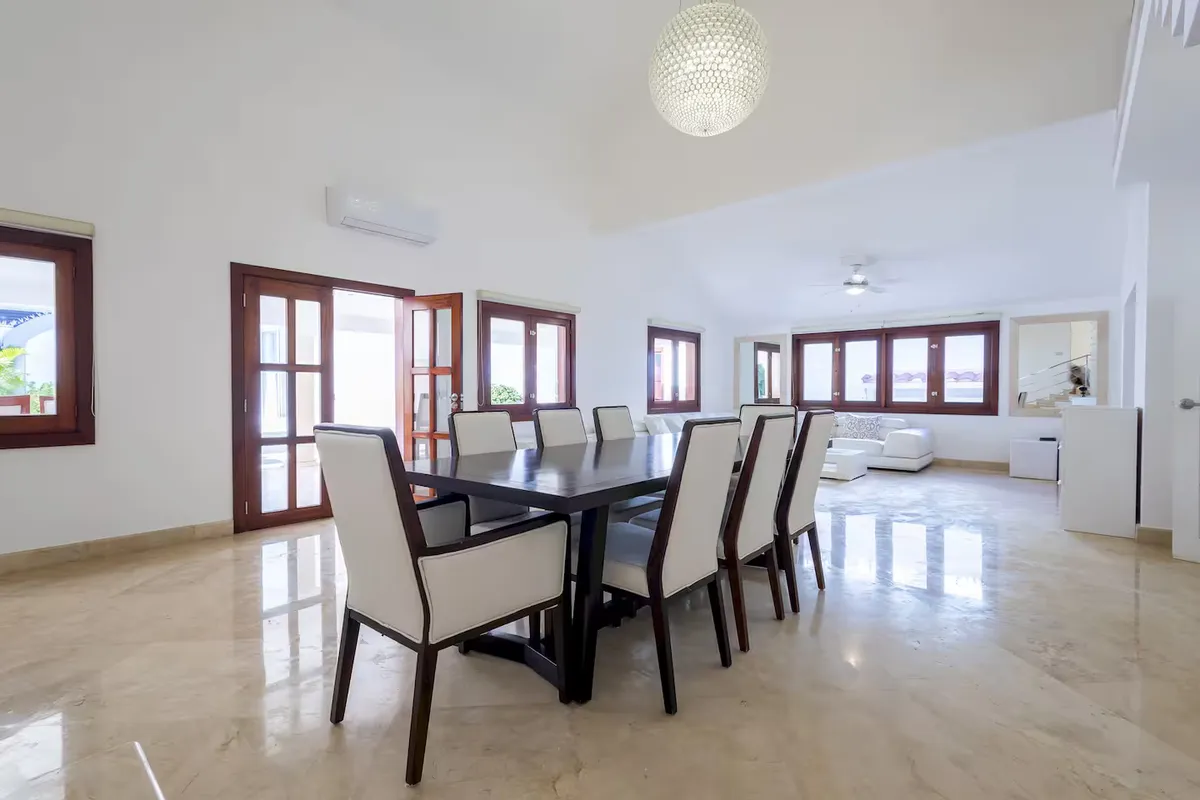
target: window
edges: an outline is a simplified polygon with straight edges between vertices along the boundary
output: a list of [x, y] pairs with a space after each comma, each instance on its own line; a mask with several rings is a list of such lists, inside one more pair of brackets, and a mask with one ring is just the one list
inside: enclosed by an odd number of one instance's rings
[[575, 316], [571, 314], [480, 300], [480, 393], [478, 406], [480, 410], [508, 410], [514, 420], [530, 420], [536, 408], [570, 407], [575, 405]]
[[827, 407], [850, 411], [888, 411], [920, 413], [994, 415], [998, 413], [998, 372], [999, 322], [985, 322], [847, 332], [804, 334], [794, 336], [793, 396], [800, 408]]
[[648, 392], [647, 413], [676, 412], [698, 412], [701, 408], [700, 377], [700, 357], [701, 337], [699, 333], [681, 331], [650, 326], [648, 330], [648, 354], [647, 358]]
[[781, 403], [781, 346], [774, 344], [756, 342], [754, 346], [755, 358], [755, 403]]
[[95, 441], [92, 401], [92, 245], [89, 239], [58, 234], [0, 227], [0, 449], [91, 444]]

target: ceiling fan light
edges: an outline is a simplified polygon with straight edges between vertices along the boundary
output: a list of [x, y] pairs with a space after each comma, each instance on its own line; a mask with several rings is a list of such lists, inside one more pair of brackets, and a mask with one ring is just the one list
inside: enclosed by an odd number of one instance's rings
[[846, 295], [855, 296], [863, 294], [866, 290], [866, 286], [862, 285], [852, 285], [845, 288]]

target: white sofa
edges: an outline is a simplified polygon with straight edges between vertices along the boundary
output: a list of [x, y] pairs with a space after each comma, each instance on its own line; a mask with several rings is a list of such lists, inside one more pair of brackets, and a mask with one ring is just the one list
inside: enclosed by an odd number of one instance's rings
[[933, 460], [933, 439], [931, 430], [921, 428], [911, 428], [903, 418], [885, 416], [881, 417], [880, 433], [881, 439], [847, 438], [841, 421], [844, 416], [839, 414], [839, 424], [835, 427], [831, 446], [835, 448], [860, 451], [865, 453], [868, 468], [917, 472], [930, 465]]

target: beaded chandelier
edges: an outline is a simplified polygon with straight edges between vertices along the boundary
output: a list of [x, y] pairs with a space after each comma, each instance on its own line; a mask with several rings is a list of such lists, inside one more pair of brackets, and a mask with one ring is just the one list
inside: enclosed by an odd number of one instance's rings
[[649, 78], [650, 91], [658, 111], [669, 124], [686, 134], [703, 137], [714, 136], [731, 130], [749, 117], [764, 94], [769, 76], [768, 48], [764, 32], [753, 16], [742, 8], [720, 0], [701, 0], [698, 4], [683, 10], [671, 20], [661, 34], [653, 55]]

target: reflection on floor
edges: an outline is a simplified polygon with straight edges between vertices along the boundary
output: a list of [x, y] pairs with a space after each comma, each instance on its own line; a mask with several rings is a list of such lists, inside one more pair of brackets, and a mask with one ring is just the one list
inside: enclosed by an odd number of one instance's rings
[[[983, 798], [1194, 798], [1200, 796], [1200, 617], [1200, 567], [1171, 561], [1166, 550], [1056, 531], [1054, 487], [997, 476], [933, 469], [919, 475], [874, 473], [848, 484], [822, 483], [820, 529], [829, 587], [819, 596], [805, 554], [802, 613], [776, 623], [762, 574], [750, 578], [751, 650], [720, 670], [704, 598], [671, 609], [681, 713], [662, 715], [650, 620], [641, 618], [602, 632], [594, 703], [582, 708], [560, 706], [551, 688], [517, 665], [449, 651], [441, 655], [423, 797]], [[331, 525], [317, 524], [124, 558], [71, 565], [4, 579], [0, 591], [0, 798], [146, 797], [146, 772], [131, 755], [139, 742], [166, 798], [388, 798], [406, 795], [402, 782], [413, 660], [407, 650], [364, 632], [345, 724], [335, 729], [327, 721], [345, 575]]]

